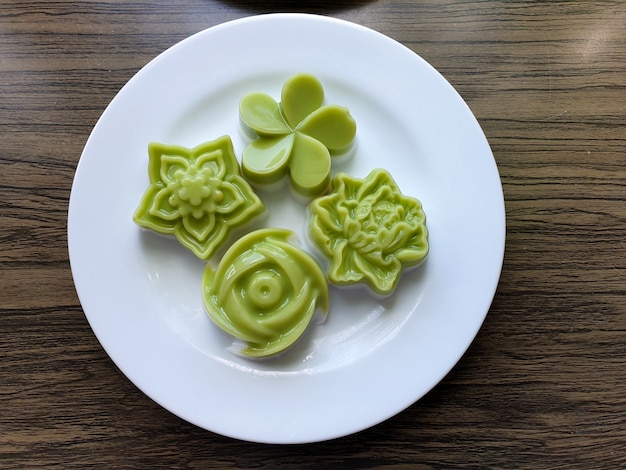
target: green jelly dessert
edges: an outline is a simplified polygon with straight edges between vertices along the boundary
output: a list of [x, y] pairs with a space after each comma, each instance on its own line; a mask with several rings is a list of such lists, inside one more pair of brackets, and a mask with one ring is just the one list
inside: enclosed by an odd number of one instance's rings
[[253, 93], [245, 96], [240, 103], [240, 117], [243, 125], [258, 137], [243, 150], [242, 167], [244, 175], [253, 183], [261, 185], [269, 185], [279, 181], [288, 174], [292, 185], [301, 194], [308, 197], [315, 197], [327, 191], [330, 181], [331, 156], [345, 151], [351, 146], [356, 134], [356, 123], [347, 108], [335, 105], [324, 105], [324, 91], [319, 79], [309, 74], [297, 74], [288, 79], [283, 85], [280, 104], [267, 94]]
[[364, 179], [353, 178], [344, 173], [339, 173], [332, 179], [332, 193], [313, 200], [310, 205], [309, 235], [313, 242], [330, 261], [327, 276], [331, 283], [341, 286], [363, 283], [367, 285], [376, 293], [383, 296], [393, 293], [397, 285], [401, 273], [406, 267], [418, 265], [426, 258], [429, 248], [425, 214], [419, 200], [403, 195], [389, 173], [382, 169], [375, 169]]
[[241, 174], [230, 137], [223, 136], [215, 140], [203, 143], [192, 149], [179, 146], [152, 143], [148, 145], [149, 159], [148, 170], [150, 184], [144, 193], [133, 217], [134, 222], [140, 226], [164, 234], [173, 235], [199, 258], [207, 260], [226, 242], [233, 229], [246, 225], [253, 219], [267, 211], [264, 205]]
[[215, 270], [209, 265], [205, 269], [202, 281], [202, 295], [205, 309], [214, 322], [223, 330], [246, 344], [238, 354], [249, 357], [262, 358], [282, 352], [294, 343], [304, 332], [317, 310], [322, 310], [325, 319], [329, 305], [328, 285], [322, 270], [310, 255], [288, 242], [293, 233], [283, 229], [261, 229], [250, 233], [240, 239], [229, 248]]

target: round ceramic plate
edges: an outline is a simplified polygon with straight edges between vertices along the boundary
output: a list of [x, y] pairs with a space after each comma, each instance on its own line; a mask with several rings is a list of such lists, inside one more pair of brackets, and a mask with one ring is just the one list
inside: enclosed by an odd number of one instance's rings
[[[298, 14], [276, 14], [242, 19], [216, 26], [182, 41], [153, 60], [127, 83], [107, 108], [91, 134], [78, 165], [70, 199], [68, 230], [70, 261], [78, 294], [89, 323], [102, 345], [123, 373], [151, 398], [180, 417], [210, 431], [245, 440], [272, 443], [300, 443], [330, 439], [363, 430], [398, 413], [422, 397], [445, 376], [465, 352], [481, 326], [495, 293], [503, 260], [505, 225], [503, 196], [499, 176], [490, 148], [473, 114], [448, 82], [421, 58], [392, 39], [364, 27], [332, 18]], [[333, 168], [361, 178], [379, 166], [390, 171], [404, 194], [420, 199], [426, 212], [431, 246], [427, 262], [403, 276], [395, 293], [383, 301], [363, 291], [332, 289], [330, 312], [326, 323], [311, 326], [303, 338], [283, 356], [263, 361], [246, 360], [229, 352], [230, 339], [213, 324], [202, 308], [200, 281], [205, 264], [172, 239], [140, 230], [131, 218], [148, 183], [147, 144], [154, 141], [191, 147], [226, 134], [231, 135], [239, 159], [246, 143], [240, 129], [237, 104], [249, 92], [266, 92], [279, 100], [281, 86], [288, 77], [302, 71], [318, 76], [324, 87], [327, 102], [348, 107], [358, 125], [355, 155]], [[264, 226], [291, 228], [303, 243], [307, 207], [288, 192], [261, 194], [271, 212]]]

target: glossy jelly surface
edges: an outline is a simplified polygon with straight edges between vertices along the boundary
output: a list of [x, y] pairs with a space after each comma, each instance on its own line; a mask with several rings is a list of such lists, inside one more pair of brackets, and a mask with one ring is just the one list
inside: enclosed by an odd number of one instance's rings
[[283, 85], [280, 104], [270, 96], [262, 93], [252, 93], [244, 97], [240, 103], [240, 117], [243, 125], [257, 136], [244, 150], [242, 158], [243, 173], [251, 182], [262, 185], [272, 184], [280, 180], [288, 174], [292, 185], [299, 193], [308, 197], [314, 197], [322, 194], [328, 189], [330, 181], [331, 155], [344, 151], [353, 143], [356, 133], [356, 123], [346, 107], [334, 105], [324, 105], [324, 91], [319, 79], [309, 74], [298, 74], [289, 78]]
[[332, 182], [333, 188], [330, 194], [313, 200], [309, 207], [311, 215], [309, 226], [310, 237], [321, 251], [331, 262], [327, 273], [329, 281], [336, 285], [366, 284], [376, 293], [384, 296], [392, 293], [396, 287], [401, 273], [406, 267], [418, 265], [426, 258], [429, 248], [425, 214], [419, 200], [403, 195], [394, 180], [386, 170], [376, 169], [363, 179], [353, 178], [344, 173], [336, 174]]
[[139, 226], [164, 234], [173, 235], [186, 247], [201, 259], [208, 259], [225, 243], [234, 228], [245, 225], [266, 211], [265, 206], [242, 176], [230, 137], [224, 136], [212, 141], [206, 142], [192, 149], [158, 143], [149, 143], [149, 164], [148, 169], [150, 184], [142, 197], [133, 219]]
[[205, 308], [211, 318], [219, 327], [245, 344], [238, 354], [250, 357], [266, 357], [282, 352], [294, 343], [304, 332], [317, 310], [327, 313], [329, 306], [328, 284], [320, 267], [311, 256], [289, 242], [292, 232], [281, 229], [262, 229], [250, 233], [240, 239], [229, 248], [215, 270], [209, 264], [205, 269], [202, 282], [202, 295]]

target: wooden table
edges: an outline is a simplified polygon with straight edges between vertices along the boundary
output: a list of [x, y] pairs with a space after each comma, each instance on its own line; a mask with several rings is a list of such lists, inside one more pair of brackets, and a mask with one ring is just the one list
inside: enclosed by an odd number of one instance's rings
[[[92, 463], [98, 468], [365, 468], [626, 468], [626, 7], [622, 1], [399, 1], [317, 0], [302, 8], [289, 1], [199, 0], [125, 2], [0, 0], [0, 468], [83, 468]], [[375, 29], [408, 46], [438, 69], [468, 102], [489, 139], [500, 171], [506, 201], [507, 245], [500, 285], [487, 318], [473, 345], [449, 375], [425, 397], [395, 417], [355, 435], [316, 444], [284, 446], [243, 443], [194, 427], [157, 405], [139, 391], [112, 363], [89, 328], [74, 289], [68, 259], [66, 221], [72, 178], [85, 141], [101, 113], [125, 82], [153, 57], [189, 35], [219, 23], [249, 15], [282, 11], [312, 12], [343, 18]]]

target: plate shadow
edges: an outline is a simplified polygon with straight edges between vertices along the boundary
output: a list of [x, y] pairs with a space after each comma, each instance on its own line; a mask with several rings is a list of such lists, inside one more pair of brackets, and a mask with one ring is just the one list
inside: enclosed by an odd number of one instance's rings
[[242, 10], [249, 11], [256, 14], [275, 13], [284, 13], [288, 12], [297, 13], [303, 13], [326, 14], [339, 11], [352, 9], [369, 3], [373, 3], [376, 0], [318, 0], [307, 2], [297, 2], [293, 0], [276, 0], [264, 2], [259, 2], [255, 0], [220, 0], [221, 2]]

